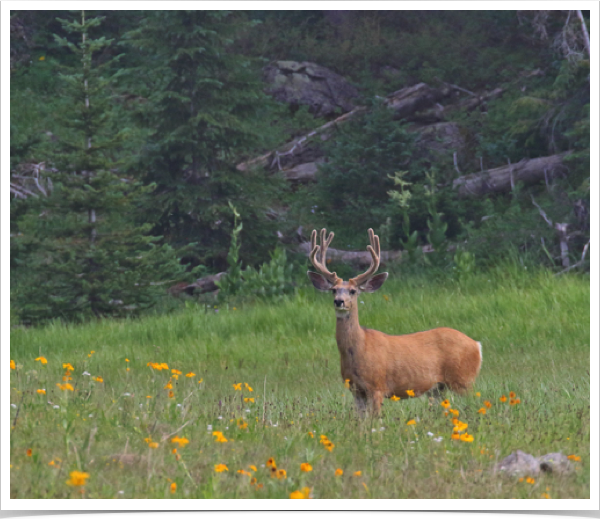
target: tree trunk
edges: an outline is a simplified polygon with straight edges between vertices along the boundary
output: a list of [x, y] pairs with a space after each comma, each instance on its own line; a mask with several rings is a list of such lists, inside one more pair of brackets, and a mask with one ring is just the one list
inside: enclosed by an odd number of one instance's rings
[[572, 152], [568, 151], [557, 155], [532, 159], [524, 159], [515, 164], [500, 167], [475, 174], [464, 175], [454, 180], [453, 187], [458, 190], [459, 197], [478, 196], [494, 193], [501, 193], [510, 192], [515, 182], [519, 181], [527, 184], [531, 184], [558, 174], [566, 173], [568, 169], [562, 160]]

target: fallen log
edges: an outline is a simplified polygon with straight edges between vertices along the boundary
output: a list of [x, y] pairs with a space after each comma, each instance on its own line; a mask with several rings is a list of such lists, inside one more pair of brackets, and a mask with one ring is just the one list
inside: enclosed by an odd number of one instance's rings
[[[332, 248], [328, 248], [327, 253], [327, 259], [333, 261], [352, 265], [358, 268], [368, 267], [371, 263], [372, 255], [367, 251], [346, 251]], [[402, 251], [381, 251], [380, 262], [383, 265], [400, 260], [402, 255]], [[305, 242], [298, 245], [298, 250], [308, 257], [311, 251], [311, 242]]]
[[555, 155], [530, 159], [524, 159], [515, 164], [510, 164], [478, 173], [466, 175], [456, 178], [453, 182], [453, 188], [458, 190], [459, 197], [478, 196], [495, 193], [503, 193], [510, 192], [517, 181], [526, 184], [531, 184], [544, 179], [549, 179], [556, 175], [566, 173], [568, 169], [562, 160], [572, 152], [568, 151]]
[[169, 289], [169, 293], [176, 295], [185, 292], [190, 295], [195, 294], [193, 293], [199, 294], [216, 291], [219, 288], [216, 284], [227, 272], [220, 272], [220, 273], [197, 279], [196, 281], [190, 284], [182, 283], [175, 285]]

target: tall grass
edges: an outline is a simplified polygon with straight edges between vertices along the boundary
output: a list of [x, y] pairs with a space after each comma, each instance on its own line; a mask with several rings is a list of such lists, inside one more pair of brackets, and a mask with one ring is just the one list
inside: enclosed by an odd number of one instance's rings
[[[382, 417], [360, 421], [354, 413], [351, 395], [341, 381], [331, 297], [306, 288], [278, 305], [260, 304], [208, 312], [196, 306], [172, 314], [125, 321], [99, 321], [77, 326], [53, 325], [36, 329], [14, 328], [11, 335], [11, 357], [18, 365], [11, 373], [13, 430], [11, 436], [11, 497], [80, 497], [77, 488], [64, 484], [71, 470], [81, 470], [91, 474], [83, 495], [100, 498], [215, 497], [286, 497], [299, 487], [309, 487], [315, 497], [504, 498], [549, 496], [568, 498], [589, 498], [589, 277], [557, 276], [545, 271], [529, 273], [512, 265], [472, 276], [464, 282], [395, 276], [378, 293], [361, 295], [360, 324], [396, 335], [442, 326], [457, 328], [483, 344], [483, 366], [473, 393], [466, 396], [447, 395], [474, 437], [472, 444], [449, 439], [452, 427], [439, 402], [421, 398], [384, 404]], [[565, 479], [545, 475], [533, 484], [492, 476], [491, 465], [517, 448], [536, 455], [559, 451], [582, 456], [576, 471]], [[65, 362], [73, 364], [73, 392], [59, 390]], [[285, 479], [272, 478], [264, 465], [270, 456], [287, 472]], [[173, 454], [169, 436], [183, 426], [177, 433], [190, 443]], [[499, 397], [514, 390], [522, 402], [517, 405], [501, 404]], [[336, 445], [330, 452], [318, 441], [322, 433]], [[147, 362], [167, 362], [170, 371], [152, 369]], [[222, 432], [229, 442], [217, 443], [209, 428]], [[246, 381], [253, 390], [236, 391], [232, 384]], [[486, 399], [493, 403], [485, 415], [477, 413]], [[217, 474], [213, 466], [224, 462], [230, 470]], [[300, 472], [303, 461], [312, 464], [312, 472]], [[33, 360], [41, 355], [49, 359], [46, 367]], [[159, 443], [158, 449], [149, 448], [145, 437]], [[164, 388], [171, 377], [173, 395]], [[235, 473], [239, 468], [251, 472], [252, 476]], [[175, 381], [171, 369], [183, 371]], [[344, 476], [334, 476], [336, 468], [344, 469]], [[46, 396], [35, 392], [44, 387]]]

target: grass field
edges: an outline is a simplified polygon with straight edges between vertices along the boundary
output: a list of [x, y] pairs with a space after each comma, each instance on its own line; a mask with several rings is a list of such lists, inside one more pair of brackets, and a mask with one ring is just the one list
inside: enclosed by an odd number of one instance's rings
[[[302, 287], [295, 297], [278, 304], [228, 308], [206, 313], [197, 305], [171, 314], [128, 321], [108, 321], [68, 327], [56, 325], [35, 329], [14, 328], [11, 334], [11, 426], [11, 498], [285, 498], [305, 487], [316, 498], [590, 498], [590, 384], [589, 357], [590, 339], [589, 276], [555, 276], [545, 271], [531, 273], [512, 267], [475, 275], [462, 284], [393, 275], [378, 293], [361, 296], [360, 324], [396, 335], [441, 326], [457, 328], [483, 344], [483, 365], [473, 393], [465, 396], [445, 394], [474, 439], [471, 443], [451, 439], [452, 425], [439, 400], [431, 402], [427, 397], [384, 403], [382, 417], [360, 421], [353, 410], [353, 400], [340, 375], [331, 296]], [[579, 456], [574, 474], [562, 477], [543, 474], [532, 483], [491, 475], [492, 464], [518, 448], [536, 456], [556, 451]], [[521, 403], [514, 405], [498, 400], [513, 391]], [[73, 471], [86, 472], [89, 478], [69, 478]], [[166, 363], [169, 369], [155, 369], [147, 363]], [[487, 399], [492, 405], [485, 414], [478, 413]], [[268, 466], [269, 457], [275, 459], [277, 473]], [[328, 449], [321, 439], [323, 434], [331, 442]]]

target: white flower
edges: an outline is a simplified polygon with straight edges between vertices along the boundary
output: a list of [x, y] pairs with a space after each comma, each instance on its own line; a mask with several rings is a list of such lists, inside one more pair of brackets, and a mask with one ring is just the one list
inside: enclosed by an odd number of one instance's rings
[[360, 301], [361, 304], [364, 304], [364, 301]]
[[183, 405], [178, 403], [176, 407], [183, 407], [181, 406]]
[[441, 437], [433, 438], [433, 441], [438, 442], [438, 443], [442, 441], [443, 438], [440, 436]]
[[220, 420], [222, 420], [222, 416], [220, 416], [216, 417]]
[[91, 418], [95, 415], [92, 414], [89, 414], [88, 417]]
[[60, 409], [60, 406], [58, 405], [54, 405], [53, 408], [56, 409]]
[[118, 491], [118, 494], [124, 494], [124, 492], [125, 491], [122, 490]]
[[84, 376], [91, 376], [89, 375], [91, 374], [86, 371], [85, 371], [81, 374]]
[[123, 396], [127, 397], [131, 396], [131, 394], [127, 392], [122, 395]]
[[11, 407], [16, 408], [17, 408], [17, 405], [13, 403], [12, 402]]
[[427, 435], [431, 437], [435, 435], [433, 433], [429, 431], [428, 433], [427, 431]]
[[380, 427], [380, 431], [384, 431], [385, 429], [385, 427]]
[[377, 432], [377, 431], [374, 427], [372, 430], [372, 433]]
[[227, 426], [224, 428], [227, 430], [230, 428]]
[[243, 410], [246, 412], [250, 412], [252, 410], [248, 409]]
[[210, 431], [212, 431], [213, 427], [212, 424], [208, 424], [207, 426], [207, 430]]

